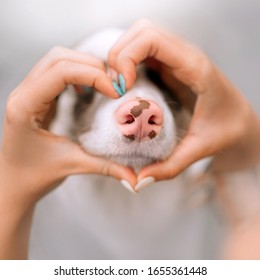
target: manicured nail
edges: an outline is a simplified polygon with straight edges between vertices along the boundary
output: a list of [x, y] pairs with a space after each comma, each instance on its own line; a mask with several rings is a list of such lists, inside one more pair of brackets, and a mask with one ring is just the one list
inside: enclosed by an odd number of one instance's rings
[[119, 95], [122, 96], [124, 95], [119, 85], [114, 81], [113, 80], [113, 84], [112, 82], [114, 88]]
[[119, 85], [123, 93], [124, 95], [126, 91], [126, 85], [124, 77], [122, 74], [119, 74], [118, 78], [119, 82]]
[[136, 190], [134, 191], [138, 191], [154, 183], [155, 181], [154, 177], [150, 176], [145, 178], [144, 177], [141, 181], [140, 180], [137, 184], [134, 189]]
[[120, 181], [123, 186], [129, 191], [133, 194], [137, 194], [128, 181], [124, 180], [122, 180]]

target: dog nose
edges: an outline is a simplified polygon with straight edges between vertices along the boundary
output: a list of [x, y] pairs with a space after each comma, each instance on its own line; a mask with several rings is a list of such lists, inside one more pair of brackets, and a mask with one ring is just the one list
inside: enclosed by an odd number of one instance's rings
[[137, 140], [139, 141], [143, 139], [152, 139], [158, 135], [162, 127], [163, 123], [163, 114], [161, 109], [158, 104], [152, 101], [148, 100], [141, 100], [131, 100], [126, 102], [119, 106], [115, 113], [116, 120], [118, 124], [120, 130], [124, 136], [131, 140]]

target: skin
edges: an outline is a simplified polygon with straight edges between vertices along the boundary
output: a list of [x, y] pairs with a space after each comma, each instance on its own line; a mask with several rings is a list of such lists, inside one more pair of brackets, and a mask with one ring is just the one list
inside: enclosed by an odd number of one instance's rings
[[[192, 118], [186, 134], [167, 160], [153, 164], [142, 169], [138, 175], [138, 181], [151, 176], [157, 181], [173, 178], [179, 174], [191, 164], [205, 157], [215, 155], [211, 170], [215, 177], [217, 184], [222, 181], [222, 177], [233, 171], [248, 169], [258, 163], [260, 158], [259, 153], [260, 126], [259, 119], [248, 102], [239, 91], [200, 50], [177, 36], [159, 28], [147, 20], [141, 19], [131, 26], [112, 48], [108, 58], [109, 65], [113, 70], [123, 74], [126, 80], [126, 88], [130, 89], [136, 78], [136, 66], [142, 62], [158, 71], [166, 85], [175, 92], [182, 103], [192, 114]], [[227, 219], [230, 226], [223, 252], [223, 258], [260, 258], [260, 241], [255, 237], [260, 235], [260, 214], [255, 213], [253, 217], [247, 217], [246, 222], [233, 222], [237, 214], [233, 209], [233, 199], [237, 195], [230, 196], [223, 186], [218, 186], [217, 193], [221, 193], [220, 198], [221, 204], [227, 215]]]
[[[259, 138], [259, 119], [245, 98], [200, 50], [174, 35], [170, 34], [154, 25], [147, 20], [141, 19], [131, 26], [112, 48], [109, 54], [108, 60], [109, 66], [119, 73], [123, 74], [126, 80], [126, 88], [130, 89], [136, 79], [136, 66], [144, 61], [161, 73], [161, 77], [169, 87], [173, 89], [179, 97], [181, 101], [193, 114], [191, 123], [185, 136], [168, 160], [145, 167], [138, 175], [138, 181], [152, 175], [156, 181], [160, 180], [169, 179], [176, 176], [191, 164], [200, 159], [212, 155], [225, 154], [225, 161], [217, 157], [214, 164], [216, 171], [244, 168], [249, 166], [257, 161], [255, 145]], [[241, 151], [246, 156], [243, 162], [234, 160], [241, 155]], [[232, 163], [227, 162], [227, 158], [232, 158]], [[221, 167], [225, 162], [225, 167]]]
[[[168, 179], [174, 177], [196, 160], [216, 153], [215, 172], [227, 171], [231, 166], [238, 168], [246, 168], [255, 162], [256, 144], [259, 138], [259, 123], [257, 117], [246, 100], [239, 92], [208, 59], [203, 53], [181, 39], [162, 30], [145, 20], [140, 20], [133, 25], [122, 37], [111, 50], [108, 58], [109, 66], [117, 72], [124, 74], [127, 90], [133, 85], [136, 75], [136, 66], [144, 60], [152, 67], [160, 72], [164, 81], [179, 94], [182, 101], [193, 114], [192, 120], [186, 136], [167, 160], [145, 168], [137, 175], [129, 168], [86, 154], [79, 146], [67, 139], [50, 133], [48, 127], [55, 111], [55, 100], [68, 84], [93, 86], [99, 91], [112, 98], [118, 97], [112, 85], [112, 80], [107, 76], [105, 68], [102, 62], [85, 54], [62, 48], [55, 48], [39, 61], [22, 83], [11, 94], [7, 103], [2, 143], [0, 153], [0, 218], [1, 222], [0, 241], [0, 259], [22, 259], [27, 257], [27, 252], [30, 229], [34, 208], [37, 201], [54, 188], [69, 175], [81, 173], [96, 173], [127, 180], [132, 186], [145, 177], [152, 176], [157, 180]], [[242, 166], [236, 166], [238, 151], [244, 155]], [[224, 160], [217, 155], [224, 152], [227, 158]]]
[[137, 178], [131, 169], [85, 153], [80, 146], [63, 137], [54, 135], [48, 131], [48, 126], [54, 113], [55, 99], [65, 88], [69, 84], [93, 86], [99, 91], [112, 98], [119, 97], [112, 86], [112, 80], [106, 75], [105, 68], [102, 62], [85, 54], [62, 48], [56, 47], [40, 60], [21, 84], [13, 91], [8, 99], [7, 104], [2, 143], [0, 153], [0, 218], [1, 222], [0, 241], [0, 259], [13, 259], [26, 258], [28, 245], [29, 233], [35, 203], [48, 192], [52, 190], [64, 179], [69, 175], [81, 173], [96, 173], [114, 177], [118, 179], [126, 178], [134, 185]]

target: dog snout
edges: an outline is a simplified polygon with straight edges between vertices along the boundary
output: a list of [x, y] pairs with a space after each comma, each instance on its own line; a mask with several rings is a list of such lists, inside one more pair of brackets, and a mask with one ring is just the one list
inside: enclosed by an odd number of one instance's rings
[[144, 99], [137, 100], [131, 100], [126, 102], [119, 106], [115, 113], [116, 120], [120, 130], [123, 135], [129, 139], [139, 141], [146, 139], [153, 139], [159, 134], [163, 124], [163, 113], [159, 105], [153, 101]]

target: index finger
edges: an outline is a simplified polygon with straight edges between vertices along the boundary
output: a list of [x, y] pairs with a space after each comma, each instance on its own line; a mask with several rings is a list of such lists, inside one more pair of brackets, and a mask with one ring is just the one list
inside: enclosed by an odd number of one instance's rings
[[118, 44], [115, 45], [111, 50], [109, 56], [109, 66], [125, 76], [126, 82], [126, 88], [130, 88], [133, 84], [136, 77], [136, 66], [149, 57], [152, 57], [172, 69], [172, 75], [186, 85], [192, 87], [197, 94], [199, 91], [200, 85], [209, 71], [210, 64], [205, 55], [196, 48], [184, 40], [179, 38], [175, 35], [171, 35], [159, 29], [152, 26], [148, 26], [136, 33], [130, 32], [130, 35], [126, 35], [126, 38], [120, 39]]
[[100, 92], [109, 97], [115, 98], [119, 97], [112, 85], [112, 81], [103, 70], [92, 66], [65, 61], [61, 61], [52, 67], [37, 79], [28, 84], [22, 86], [18, 89], [14, 98], [17, 98], [16, 108], [22, 110], [24, 116], [24, 112], [28, 112], [32, 114], [44, 115], [48, 109], [50, 104], [59, 94], [63, 92], [67, 85], [71, 84], [88, 86], [96, 88]]
[[76, 63], [89, 65], [94, 67], [99, 68], [105, 71], [105, 67], [104, 63], [100, 60], [94, 57], [82, 52], [70, 49], [63, 47], [56, 46], [51, 49], [43, 58], [38, 61], [27, 76], [23, 82], [27, 82], [30, 83], [34, 80], [38, 78], [56, 64], [62, 61], [68, 61]]

